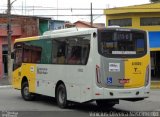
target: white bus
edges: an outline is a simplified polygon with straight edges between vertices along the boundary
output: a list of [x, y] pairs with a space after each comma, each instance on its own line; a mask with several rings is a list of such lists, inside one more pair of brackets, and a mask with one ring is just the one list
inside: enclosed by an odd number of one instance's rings
[[81, 103], [91, 101], [96, 101], [98, 105], [103, 107], [112, 106], [119, 103], [119, 99], [134, 101], [141, 100], [149, 96], [150, 86], [150, 54], [149, 49], [147, 32], [141, 30], [125, 28], [120, 28], [114, 27], [116, 28], [95, 29], [97, 28], [75, 28], [52, 31], [45, 32], [43, 36], [32, 37], [26, 38], [16, 39], [14, 46], [14, 54], [13, 75], [12, 84], [15, 89], [20, 89], [23, 98], [28, 101], [33, 99], [36, 94], [40, 94], [48, 96], [55, 97], [60, 108], [65, 108], [68, 104], [68, 102], [77, 102]]

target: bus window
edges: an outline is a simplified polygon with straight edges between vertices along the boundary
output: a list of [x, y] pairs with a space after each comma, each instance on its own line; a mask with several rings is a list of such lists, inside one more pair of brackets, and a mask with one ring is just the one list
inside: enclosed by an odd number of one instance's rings
[[26, 63], [40, 63], [41, 59], [41, 54], [42, 48], [37, 46], [33, 46], [32, 44], [32, 46], [26, 45], [24, 45], [23, 52], [23, 62]]
[[[24, 55], [25, 58], [23, 59], [26, 59], [24, 62], [39, 63], [44, 64], [50, 64], [51, 62], [51, 58], [52, 58], [51, 54], [52, 48], [52, 41], [50, 40], [33, 40], [35, 41], [31, 41], [25, 42], [25, 48], [27, 48], [28, 49], [27, 46], [29, 46], [29, 51], [30, 50], [32, 54], [31, 55], [31, 56], [27, 53], [27, 50], [25, 49], [24, 48], [25, 52], [24, 50], [25, 57]], [[27, 55], [28, 57], [30, 56], [30, 60], [29, 58], [27, 60]]]
[[22, 48], [18, 48], [20, 49], [16, 49], [15, 52], [15, 56], [13, 68], [14, 70], [21, 66], [22, 62]]
[[66, 44], [62, 43], [63, 44], [58, 47], [57, 56], [57, 63], [60, 64], [64, 64], [65, 62], [65, 45]]
[[23, 43], [19, 42], [21, 43], [16, 43], [14, 46], [14, 54], [15, 52], [14, 57], [13, 68], [14, 70], [21, 66], [22, 62], [23, 50]]
[[83, 35], [85, 36], [74, 37], [69, 40], [70, 42], [68, 46], [67, 59], [68, 64], [79, 64], [83, 65], [87, 64], [89, 54], [90, 46], [89, 47], [90, 43], [90, 36], [88, 35]]
[[88, 45], [84, 45], [82, 48], [82, 57], [81, 55], [82, 59], [81, 61], [83, 65], [86, 65], [88, 61], [89, 53], [90, 47], [89, 42], [88, 40]]
[[71, 53], [69, 57], [68, 58], [68, 64], [80, 64], [81, 62], [81, 54], [82, 48], [79, 46], [72, 46], [71, 51]]
[[57, 64], [65, 64], [78, 65], [76, 64], [80, 65], [84, 65], [87, 64], [89, 54], [90, 46], [89, 47], [90, 43], [90, 35], [82, 35], [84, 36], [67, 37], [66, 38], [54, 39], [53, 42], [52, 59], [52, 63]]
[[143, 56], [146, 52], [147, 50], [146, 36], [145, 32], [127, 31], [101, 31], [99, 35], [99, 53], [104, 56], [111, 57], [134, 57]]
[[66, 43], [62, 41], [53, 40], [52, 57], [53, 55], [52, 59], [52, 63], [57, 64], [65, 64], [65, 49]]
[[32, 51], [30, 46], [25, 45], [23, 49], [23, 62], [26, 63], [31, 63], [31, 59]]
[[31, 59], [32, 63], [40, 63], [41, 62], [41, 58], [42, 48], [40, 47], [33, 46], [32, 49], [32, 54]]

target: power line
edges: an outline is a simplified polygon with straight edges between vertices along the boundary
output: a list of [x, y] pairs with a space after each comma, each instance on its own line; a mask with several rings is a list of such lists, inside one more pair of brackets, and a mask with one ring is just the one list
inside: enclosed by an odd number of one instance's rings
[[[41, 17], [47, 16], [45, 17], [49, 16], [48, 17], [52, 16], [56, 16], [58, 15], [56, 14], [52, 14], [48, 15], [36, 14], [38, 15], [35, 14], [33, 15], [23, 15], [24, 17], [39, 17], [43, 16]], [[73, 15], [73, 17], [78, 16], [90, 16], [90, 14], [74, 14], [70, 15], [64, 14], [59, 14], [58, 16], [63, 17], [68, 16], [72, 17]], [[101, 16], [105, 16], [105, 14], [91, 14], [95, 17], [96, 15], [97, 17]], [[18, 14], [12, 14], [11, 17], [14, 18], [20, 15], [21, 17], [22, 15]], [[8, 16], [5, 14], [1, 14], [0, 16], [2, 19], [2, 17], [6, 18]]]
[[[34, 7], [36, 11], [37, 10], [57, 10], [57, 8], [50, 7], [36, 6], [26, 6], [26, 8], [31, 9]], [[121, 7], [117, 7], [115, 8], [106, 8], [108, 9], [113, 9], [111, 10], [118, 9], [160, 9], [160, 8], [156, 7], [158, 8], [149, 8], [143, 7], [133, 8], [129, 7], [131, 8], [123, 7], [125, 8]], [[58, 8], [58, 10], [72, 10], [70, 9], [75, 10], [90, 10], [90, 8]], [[23, 6], [14, 6], [14, 8], [18, 9], [16, 10], [21, 10], [21, 8]], [[105, 8], [93, 8], [93, 10], [102, 10], [107, 9]], [[0, 7], [4, 7], [7, 8], [7, 6], [0, 6]], [[16, 8], [19, 7], [20, 7], [20, 8]]]
[[[90, 14], [78, 14], [68, 15], [64, 14], [66, 15], [61, 14], [63, 15], [56, 15], [52, 14], [54, 15], [27, 15], [30, 16], [38, 16], [36, 17], [41, 16], [90, 16]], [[91, 14], [94, 16], [101, 16], [106, 14]]]
[[[52, 8], [48, 9], [44, 8], [36, 8], [34, 7], [32, 5], [32, 8], [24, 9], [27, 10], [33, 10], [33, 7], [35, 9], [34, 10], [71, 10], [69, 11], [73, 10], [71, 11], [76, 10], [89, 10], [91, 9], [85, 8], [58, 8], [60, 9]], [[105, 10], [102, 8], [94, 8], [92, 10]], [[14, 6], [14, 10], [23, 10], [19, 8], [15, 8]], [[7, 10], [3, 8], [3, 9], [0, 10]]]

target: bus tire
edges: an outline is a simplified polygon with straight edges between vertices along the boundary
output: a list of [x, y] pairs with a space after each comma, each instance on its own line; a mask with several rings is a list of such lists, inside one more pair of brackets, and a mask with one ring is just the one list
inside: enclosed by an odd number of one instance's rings
[[104, 109], [104, 108], [108, 109], [106, 108], [111, 108], [117, 103], [109, 103], [108, 101], [104, 100], [96, 100], [96, 103], [99, 107]]
[[57, 103], [60, 108], [66, 108], [68, 105], [67, 99], [67, 95], [66, 88], [64, 84], [60, 84], [57, 88], [56, 93], [56, 99]]
[[25, 83], [22, 83], [21, 93], [22, 97], [25, 101], [30, 101], [34, 99], [35, 95], [34, 94], [29, 92], [29, 87], [28, 82], [23, 82]]

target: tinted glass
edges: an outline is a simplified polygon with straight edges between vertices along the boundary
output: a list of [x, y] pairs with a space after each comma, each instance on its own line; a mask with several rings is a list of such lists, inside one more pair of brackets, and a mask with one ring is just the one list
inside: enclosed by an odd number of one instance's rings
[[126, 57], [143, 56], [146, 52], [146, 46], [147, 48], [146, 40], [146, 36], [145, 32], [133, 31], [116, 31], [111, 30], [107, 31], [101, 31], [99, 35], [99, 53], [104, 56], [111, 57]]

